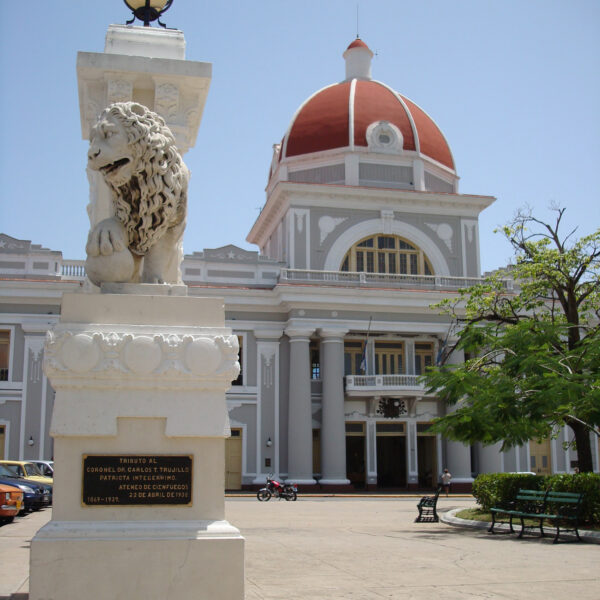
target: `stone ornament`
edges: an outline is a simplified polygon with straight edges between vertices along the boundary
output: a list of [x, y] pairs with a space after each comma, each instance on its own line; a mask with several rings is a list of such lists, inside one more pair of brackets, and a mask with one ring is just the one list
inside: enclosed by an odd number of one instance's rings
[[447, 223], [426, 223], [427, 226], [437, 233], [438, 237], [444, 242], [450, 251], [452, 251], [452, 247], [453, 231], [452, 227]]
[[179, 91], [177, 87], [170, 83], [157, 84], [155, 88], [155, 111], [162, 115], [167, 119], [174, 119], [177, 115], [179, 108]]
[[196, 334], [173, 332], [149, 334], [147, 328], [139, 332], [129, 330], [125, 332], [66, 329], [59, 327], [47, 333], [44, 366], [45, 373], [53, 379], [53, 383], [65, 378], [87, 380], [121, 380], [125, 382], [137, 381], [141, 387], [154, 385], [157, 376], [169, 381], [170, 386], [174, 378], [179, 382], [193, 381], [197, 383], [198, 377], [230, 383], [237, 377], [240, 369], [238, 359], [239, 345], [237, 335], [220, 335], [203, 332]]
[[329, 234], [333, 232], [336, 227], [343, 222], [347, 220], [347, 217], [333, 217], [326, 215], [319, 218], [318, 222], [318, 226], [320, 231], [320, 244], [321, 246]]
[[397, 126], [387, 121], [377, 121], [370, 124], [367, 129], [366, 134], [367, 142], [369, 150], [375, 152], [400, 154], [403, 149], [403, 135]]
[[174, 136], [161, 117], [140, 104], [132, 102], [119, 102], [111, 105], [103, 111], [91, 132], [87, 166], [101, 174], [111, 193], [114, 216], [99, 222], [90, 232], [86, 248], [87, 255], [86, 270], [89, 279], [96, 285], [106, 282], [117, 283], [157, 283], [182, 284], [180, 266], [183, 257], [182, 242], [186, 219], [188, 171], [175, 145]]

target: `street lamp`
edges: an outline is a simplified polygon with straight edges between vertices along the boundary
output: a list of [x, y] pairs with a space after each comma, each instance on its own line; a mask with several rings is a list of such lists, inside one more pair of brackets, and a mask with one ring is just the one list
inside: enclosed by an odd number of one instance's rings
[[166, 28], [166, 25], [159, 20], [162, 14], [167, 11], [174, 0], [124, 0], [125, 3], [130, 10], [132, 10], [134, 17], [125, 23], [128, 25], [132, 24], [136, 18], [144, 22], [144, 26], [150, 26], [150, 22], [157, 20], [160, 25]]

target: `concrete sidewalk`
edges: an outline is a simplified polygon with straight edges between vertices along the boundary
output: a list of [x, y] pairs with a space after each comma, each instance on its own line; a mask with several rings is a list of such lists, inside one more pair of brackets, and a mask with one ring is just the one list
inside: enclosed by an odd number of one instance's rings
[[[240, 529], [246, 540], [246, 600], [369, 600], [394, 599], [429, 600], [433, 597], [443, 600], [484, 599], [532, 599], [546, 596], [558, 599], [598, 600], [600, 596], [600, 545], [591, 543], [553, 545], [552, 540], [529, 537], [519, 541], [514, 536], [488, 535], [485, 530], [458, 528], [445, 524], [415, 524], [417, 499], [408, 497], [301, 497], [297, 502], [271, 501], [262, 504], [253, 497], [227, 498], [226, 518]], [[26, 593], [28, 589], [28, 543], [35, 531], [48, 520], [51, 511], [45, 510], [0, 528], [0, 600], [15, 592]], [[452, 497], [439, 499], [440, 512], [474, 505], [471, 499]], [[12, 600], [25, 600], [27, 596], [13, 596]]]

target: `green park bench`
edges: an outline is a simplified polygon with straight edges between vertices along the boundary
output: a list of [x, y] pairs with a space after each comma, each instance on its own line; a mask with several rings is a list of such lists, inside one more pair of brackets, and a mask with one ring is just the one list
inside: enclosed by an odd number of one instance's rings
[[419, 511], [419, 515], [415, 520], [415, 522], [438, 522], [439, 520], [436, 509], [438, 499], [442, 487], [439, 486], [434, 496], [423, 496], [417, 505]]
[[[507, 507], [491, 507], [492, 523], [487, 532], [494, 533], [494, 527], [498, 517], [508, 517], [510, 533], [515, 533], [513, 526], [513, 520], [517, 517], [522, 525], [518, 537], [522, 537], [526, 528], [539, 528], [540, 534], [544, 538], [544, 521], [556, 527], [556, 532], [553, 543], [557, 542], [561, 532], [571, 531], [576, 533], [577, 541], [581, 541], [578, 529], [583, 494], [579, 493], [529, 490], [521, 489], [517, 494], [514, 501], [510, 502]], [[525, 525], [525, 519], [537, 521], [537, 525]]]

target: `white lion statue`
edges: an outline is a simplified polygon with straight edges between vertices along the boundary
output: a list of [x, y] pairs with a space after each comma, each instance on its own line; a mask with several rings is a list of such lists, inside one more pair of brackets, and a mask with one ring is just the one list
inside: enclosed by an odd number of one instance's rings
[[86, 270], [89, 279], [96, 285], [106, 282], [155, 283], [181, 284], [180, 264], [183, 257], [182, 242], [186, 219], [187, 191], [189, 173], [175, 145], [173, 134], [159, 115], [140, 104], [132, 102], [119, 102], [109, 106], [103, 111], [91, 132], [88, 164], [91, 169], [99, 171], [111, 191], [114, 216], [100, 222], [90, 231], [86, 248], [87, 255]]

